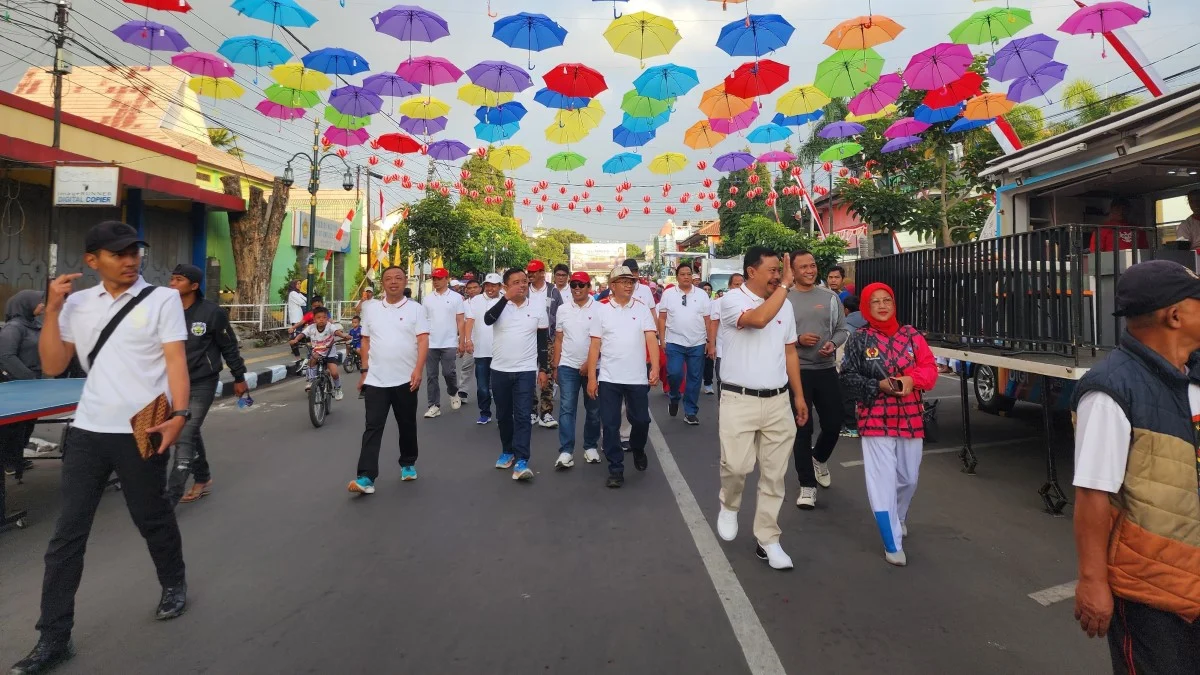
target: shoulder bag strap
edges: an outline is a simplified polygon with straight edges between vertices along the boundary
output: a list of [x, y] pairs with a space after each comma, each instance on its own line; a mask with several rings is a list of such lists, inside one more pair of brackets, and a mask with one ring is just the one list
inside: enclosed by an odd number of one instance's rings
[[101, 333], [97, 341], [87, 357], [86, 366], [90, 369], [100, 351], [121, 322], [132, 310], [155, 290], [156, 286], [148, 286], [121, 308], [110, 320]]

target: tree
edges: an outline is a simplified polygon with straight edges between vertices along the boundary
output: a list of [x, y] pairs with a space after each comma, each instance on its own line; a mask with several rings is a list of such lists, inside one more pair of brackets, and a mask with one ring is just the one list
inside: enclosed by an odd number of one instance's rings
[[642, 260], [645, 256], [645, 252], [643, 248], [631, 243], [626, 243], [626, 257], [635, 259], [636, 260]]
[[1071, 116], [1051, 126], [1050, 131], [1055, 134], [1094, 122], [1116, 112], [1130, 108], [1141, 102], [1139, 98], [1126, 93], [1120, 93], [1104, 96], [1098, 86], [1085, 79], [1075, 79], [1067, 84], [1063, 90], [1062, 103], [1065, 112]]
[[[719, 214], [721, 236], [724, 240], [736, 238], [741, 220], [746, 217], [755, 215], [764, 216], [769, 212], [764, 199], [746, 199], [745, 192], [756, 185], [749, 182], [752, 174], [758, 176], [758, 185], [769, 186], [771, 179], [769, 169], [765, 166], [756, 164], [754, 167], [728, 173], [720, 179], [718, 186], [718, 199], [722, 202]], [[731, 200], [736, 204], [732, 209], [725, 206]]]
[[[307, 281], [307, 272], [303, 261], [297, 260], [287, 274], [285, 278], [284, 283], [280, 288], [276, 289], [279, 297], [286, 303], [291, 287], [292, 281], [299, 281], [303, 283]], [[326, 297], [328, 290], [328, 282], [325, 278], [317, 277], [314, 280], [314, 289], [313, 294], [323, 296], [326, 300], [326, 305], [333, 299]]]
[[417, 261], [423, 262], [432, 258], [434, 252], [438, 252], [447, 260], [454, 260], [467, 237], [468, 227], [466, 218], [454, 208], [448, 197], [442, 196], [440, 192], [427, 190], [424, 198], [410, 207], [408, 222], [409, 231], [404, 250], [415, 257]]
[[[289, 191], [280, 178], [275, 178], [269, 201], [264, 198], [263, 190], [255, 185], [250, 187], [246, 210], [241, 213], [229, 213], [230, 238], [237, 280], [235, 299], [236, 304], [259, 304], [267, 300], [273, 260], [278, 247], [289, 198]], [[241, 199], [243, 193], [241, 179], [236, 176], [226, 176], [221, 179], [224, 193]]]
[[749, 216], [743, 220], [736, 239], [731, 241], [723, 240], [717, 253], [724, 257], [742, 256], [750, 246], [764, 246], [781, 254], [796, 250], [807, 250], [812, 252], [817, 261], [822, 279], [828, 269], [837, 264], [846, 251], [847, 243], [839, 237], [832, 236], [822, 239], [804, 232], [797, 232], [765, 216]]
[[569, 244], [574, 243], [591, 243], [589, 238], [573, 230], [559, 229], [551, 229], [532, 241], [532, 258], [543, 261], [547, 268], [551, 269], [558, 264], [566, 264], [569, 259]]
[[220, 149], [237, 158], [243, 158], [245, 153], [237, 145], [239, 137], [228, 129], [224, 128], [208, 128], [207, 131], [211, 145], [218, 149]]
[[[512, 217], [514, 213], [514, 199], [506, 197], [505, 178], [504, 172], [494, 167], [483, 157], [473, 153], [461, 164], [461, 169], [469, 172], [469, 176], [461, 181], [468, 192], [474, 191], [478, 193], [479, 198], [470, 200], [473, 208], [493, 211], [503, 216]], [[504, 201], [498, 205], [485, 205], [481, 199], [486, 196], [504, 197]], [[488, 192], [489, 186], [492, 191]]]
[[473, 204], [468, 207], [465, 202], [459, 204], [459, 210], [468, 222], [468, 237], [459, 250], [455, 258], [447, 263], [452, 274], [457, 276], [469, 271], [493, 272], [493, 259], [496, 268], [523, 267], [533, 256], [531, 247], [514, 218], [504, 216], [492, 209], [476, 209]]

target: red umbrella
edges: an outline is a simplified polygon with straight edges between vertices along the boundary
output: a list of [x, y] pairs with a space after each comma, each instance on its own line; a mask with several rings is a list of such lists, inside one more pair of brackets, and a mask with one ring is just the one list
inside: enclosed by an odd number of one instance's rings
[[928, 91], [923, 100], [924, 105], [934, 109], [949, 107], [980, 94], [983, 81], [983, 77], [975, 72], [968, 71], [958, 79], [941, 88]]
[[192, 7], [184, 0], [123, 0], [127, 4], [141, 6], [151, 9], [163, 11], [170, 11], [184, 13], [191, 11]]
[[778, 88], [788, 81], [790, 67], [772, 60], [764, 59], [754, 62], [748, 62], [741, 65], [730, 75], [725, 78], [725, 92], [743, 98], [753, 98], [770, 93]]
[[414, 139], [406, 135], [398, 133], [389, 133], [377, 137], [376, 141], [380, 148], [393, 152], [404, 154], [416, 152], [422, 147], [420, 143]]
[[580, 97], [593, 98], [608, 88], [602, 74], [587, 66], [576, 63], [564, 63], [554, 67], [544, 75], [543, 79], [550, 90], [570, 97]]

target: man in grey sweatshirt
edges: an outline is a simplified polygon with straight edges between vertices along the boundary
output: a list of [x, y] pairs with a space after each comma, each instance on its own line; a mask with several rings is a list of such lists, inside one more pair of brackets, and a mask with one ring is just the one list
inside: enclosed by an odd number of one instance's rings
[[[817, 487], [830, 487], [831, 479], [827, 463], [839, 438], [843, 419], [843, 402], [836, 365], [836, 350], [848, 340], [849, 330], [845, 325], [844, 310], [836, 294], [826, 288], [817, 285], [818, 267], [812, 252], [801, 250], [790, 254], [795, 282], [787, 297], [794, 310], [798, 337], [796, 347], [800, 360], [803, 391], [810, 408], [808, 422], [799, 429], [794, 444], [793, 453], [801, 489], [797, 504], [800, 509], [810, 510], [815, 508]], [[820, 421], [821, 430], [813, 446], [813, 409]]]

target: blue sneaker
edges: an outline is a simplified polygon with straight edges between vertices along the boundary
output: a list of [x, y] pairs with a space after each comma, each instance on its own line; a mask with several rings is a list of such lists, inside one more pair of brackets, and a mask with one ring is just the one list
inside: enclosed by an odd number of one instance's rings
[[411, 481], [417, 479], [417, 472], [414, 466], [405, 466], [401, 468], [401, 481]]
[[516, 461], [512, 476], [513, 480], [529, 480], [534, 477], [534, 473], [528, 466], [527, 460], [522, 459]]
[[508, 453], [502, 453], [499, 457], [495, 465], [496, 469], [508, 469], [512, 467], [515, 460], [515, 455]]
[[353, 493], [366, 494], [372, 494], [376, 491], [373, 482], [369, 477], [361, 476], [349, 483], [348, 490]]
[[490, 416], [481, 414], [479, 418], [477, 419], [476, 424], [479, 425], [484, 425], [488, 424], [491, 420]]

